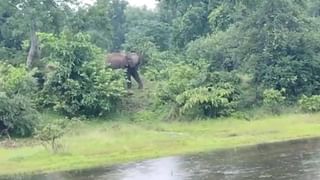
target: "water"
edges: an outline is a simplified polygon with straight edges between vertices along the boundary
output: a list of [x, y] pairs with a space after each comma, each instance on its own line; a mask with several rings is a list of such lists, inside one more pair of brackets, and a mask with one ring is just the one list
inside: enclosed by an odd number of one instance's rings
[[253, 146], [245, 148], [239, 148], [217, 152], [205, 153], [188, 156], [170, 157], [145, 161], [124, 165], [102, 168], [68, 172], [30, 176], [10, 177], [5, 180], [30, 180], [28, 179], [37, 180], [260, 180], [274, 179], [277, 180], [316, 180], [320, 179], [320, 139], [310, 139], [308, 140], [293, 141], [282, 143], [268, 144]]

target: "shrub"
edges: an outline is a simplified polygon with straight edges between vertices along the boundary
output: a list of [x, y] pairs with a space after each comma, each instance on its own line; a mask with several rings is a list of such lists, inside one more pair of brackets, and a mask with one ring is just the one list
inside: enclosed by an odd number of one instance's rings
[[282, 93], [286, 92], [285, 91], [284, 89], [280, 91], [279, 90], [271, 89], [265, 89], [263, 93], [263, 102], [264, 106], [265, 106], [273, 113], [279, 114], [281, 110], [281, 106], [282, 106], [286, 98], [284, 97]]
[[33, 73], [28, 71], [23, 67], [15, 67], [11, 65], [7, 64], [0, 64], [0, 123], [0, 134], [4, 135], [27, 136], [31, 135], [38, 120], [37, 113], [33, 104], [30, 98], [34, 95], [36, 83], [33, 77], [32, 78]]
[[60, 149], [61, 151], [63, 146], [62, 144], [58, 142], [67, 132], [70, 132], [73, 126], [76, 125], [77, 121], [80, 122], [76, 119], [72, 119], [71, 121], [67, 121], [66, 119], [55, 119], [57, 120], [52, 120], [49, 122], [45, 122], [41, 123], [38, 125], [34, 134], [36, 139], [38, 139], [41, 143], [47, 150], [51, 150], [55, 153], [57, 153]]
[[153, 51], [148, 61], [145, 65], [143, 65], [141, 70], [146, 78], [152, 81], [159, 81], [163, 80], [167, 78], [167, 76], [163, 76], [169, 71], [167, 69], [172, 67], [173, 66], [177, 66], [175, 65], [179, 62], [183, 62], [183, 58], [182, 56], [170, 51], [159, 52], [157, 51]]
[[[9, 64], [16, 65], [18, 65], [24, 63], [26, 55], [26, 51], [20, 50], [14, 49], [16, 48], [11, 48], [0, 46], [0, 62], [5, 62]], [[3, 45], [2, 43], [1, 45]]]
[[9, 64], [0, 64], [0, 75], [1, 73], [0, 80], [0, 91], [6, 92], [9, 96], [11, 96], [17, 94], [29, 95], [33, 93], [35, 91], [36, 83], [35, 79], [33, 77], [33, 72], [28, 72], [23, 66], [19, 67], [15, 67]]
[[217, 117], [229, 115], [234, 111], [237, 103], [236, 99], [237, 99], [235, 88], [229, 84], [225, 84], [224, 87], [201, 87], [185, 91], [181, 95], [177, 96], [176, 100], [179, 105], [179, 109], [180, 113], [184, 114], [188, 112], [192, 112], [192, 109], [201, 110], [205, 116], [213, 117]]
[[85, 115], [90, 116], [97, 116], [109, 112], [116, 107], [124, 93], [124, 75], [121, 70], [117, 71], [110, 68], [104, 68], [102, 52], [97, 47], [90, 43], [88, 35], [83, 34], [71, 35], [67, 33], [63, 33], [59, 38], [52, 35], [44, 34], [42, 35], [42, 39], [46, 39], [43, 44], [45, 60], [49, 63], [53, 64], [54, 68], [50, 72], [46, 74], [46, 78], [38, 103], [45, 107], [52, 107], [56, 110], [69, 116]]
[[159, 91], [157, 92], [157, 96], [160, 101], [160, 102], [167, 103], [175, 103], [176, 101], [176, 96], [182, 93], [187, 90], [192, 88], [192, 84], [194, 79], [196, 79], [197, 75], [201, 72], [198, 69], [186, 64], [172, 64], [172, 66], [169, 66], [166, 70], [162, 72], [162, 75], [163, 79], [168, 79], [165, 81], [160, 82], [158, 87]]
[[168, 116], [173, 117], [177, 115], [177, 114], [184, 115], [188, 114], [193, 115], [216, 117], [228, 115], [235, 110], [239, 96], [238, 84], [240, 83], [239, 78], [232, 73], [226, 72], [207, 72], [205, 68], [203, 68], [186, 64], [172, 64], [172, 66], [168, 66], [167, 70], [163, 71], [163, 77], [168, 80], [160, 83], [157, 94], [158, 100], [164, 104], [169, 104], [172, 108], [171, 114]]
[[38, 119], [37, 112], [34, 108], [34, 106], [29, 99], [24, 96], [20, 95], [16, 95], [11, 97], [7, 96], [6, 93], [2, 92], [0, 94], [0, 132], [2, 132], [2, 134], [7, 133], [11, 135], [22, 136], [30, 136], [34, 130], [34, 128], [36, 124]]
[[190, 42], [187, 46], [186, 53], [190, 63], [195, 63], [201, 59], [205, 60], [209, 63], [211, 71], [219, 71], [223, 70], [227, 71], [231, 71], [239, 68], [241, 63], [242, 52], [239, 51], [239, 47], [243, 41], [238, 35], [239, 33], [236, 28], [231, 28], [224, 32], [220, 31], [208, 36], [202, 37]]
[[305, 112], [319, 112], [320, 110], [320, 95], [316, 95], [309, 97], [308, 97], [304, 95], [303, 95], [301, 99], [298, 102], [300, 109], [304, 111]]

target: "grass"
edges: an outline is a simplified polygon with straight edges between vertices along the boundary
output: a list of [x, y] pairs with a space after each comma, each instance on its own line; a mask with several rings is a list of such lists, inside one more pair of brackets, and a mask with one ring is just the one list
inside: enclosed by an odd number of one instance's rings
[[[256, 144], [320, 136], [320, 114], [293, 114], [267, 118], [251, 121], [232, 119], [209, 120], [188, 122], [172, 122], [150, 121], [136, 122], [124, 121], [120, 122], [110, 121], [106, 121], [84, 122], [78, 125], [60, 140], [64, 147], [63, 151], [55, 154], [45, 149], [41, 145], [24, 146], [13, 148], [0, 147], [0, 175], [11, 175], [19, 173], [34, 173], [78, 169], [100, 166], [104, 166], [151, 158], [201, 152]], [[32, 140], [25, 139], [20, 141], [28, 142]]]

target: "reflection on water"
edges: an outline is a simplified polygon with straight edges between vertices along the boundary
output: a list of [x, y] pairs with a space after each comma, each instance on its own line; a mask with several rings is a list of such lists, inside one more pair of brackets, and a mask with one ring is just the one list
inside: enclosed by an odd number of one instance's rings
[[308, 140], [304, 140], [255, 146], [246, 148], [238, 148], [230, 150], [209, 153], [205, 153], [189, 156], [171, 157], [146, 161], [119, 166], [89, 170], [40, 175], [27, 177], [16, 177], [6, 178], [9, 180], [18, 179], [29, 180], [27, 179], [38, 180], [122, 180], [213, 180], [255, 180], [259, 179], [263, 180], [267, 179], [288, 180], [315, 180], [320, 179], [320, 139], [312, 139]]

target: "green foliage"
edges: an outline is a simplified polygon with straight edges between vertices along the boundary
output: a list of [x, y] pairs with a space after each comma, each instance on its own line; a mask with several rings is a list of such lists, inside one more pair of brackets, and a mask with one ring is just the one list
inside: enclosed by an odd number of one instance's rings
[[156, 45], [153, 43], [151, 38], [137, 32], [134, 32], [132, 31], [126, 34], [126, 41], [123, 45], [123, 47], [126, 51], [131, 52], [136, 52], [143, 56], [143, 58], [142, 65], [146, 63], [150, 60], [152, 55], [157, 49], [156, 50]]
[[[162, 10], [161, 13], [165, 12], [173, 19], [172, 26], [175, 27], [175, 41], [180, 47], [184, 47], [189, 38], [194, 41], [188, 42], [186, 54], [191, 61], [189, 63], [193, 64], [200, 60], [206, 60], [210, 65], [210, 71], [226, 71], [239, 70], [253, 76], [252, 86], [258, 87], [260, 86], [278, 89], [285, 88], [288, 100], [294, 100], [303, 93], [309, 95], [319, 93], [319, 43], [319, 21], [317, 17], [318, 11], [317, 6], [318, 2], [313, 0], [307, 1], [273, 0], [267, 1], [246, 0], [228, 1], [221, 0], [214, 1], [162, 1], [159, 8], [167, 8]], [[198, 34], [197, 27], [205, 29], [205, 25], [194, 27], [200, 22], [210, 25], [213, 33], [208, 36], [201, 35], [193, 39], [192, 38]], [[203, 8], [200, 14], [196, 8], [202, 8], [201, 4], [207, 4], [208, 9]], [[203, 17], [207, 17], [201, 21], [197, 21]]]
[[[284, 103], [296, 103], [298, 97], [304, 94], [308, 97], [320, 93], [320, 19], [319, 2], [315, 0], [210, 0], [166, 0], [160, 1], [156, 11], [133, 7], [123, 0], [98, 0], [90, 6], [73, 9], [68, 4], [75, 5], [76, 0], [53, 0], [15, 1], [0, 1], [0, 59], [15, 66], [0, 65], [0, 91], [4, 91], [10, 98], [19, 94], [30, 97], [43, 107], [49, 107], [70, 116], [81, 115], [102, 115], [115, 109], [124, 92], [122, 72], [104, 68], [102, 51], [124, 50], [138, 52], [143, 58], [141, 72], [146, 79], [158, 84], [155, 98], [162, 104], [168, 104], [176, 111], [185, 114], [194, 110], [194, 114], [205, 114], [211, 116], [226, 115], [235, 110], [257, 107], [261, 102], [272, 111], [276, 111], [278, 105]], [[30, 35], [35, 35], [36, 31], [40, 37], [42, 59], [38, 64], [34, 64], [40, 71], [28, 72], [21, 66], [30, 47], [29, 43]], [[224, 91], [231, 93], [225, 96], [220, 96]], [[280, 93], [274, 89], [286, 89]], [[37, 77], [37, 86], [32, 76]], [[210, 94], [205, 90], [211, 88]], [[227, 98], [228, 102], [220, 98]]]
[[85, 33], [83, 32], [90, 34], [91, 38], [91, 42], [101, 48], [106, 49], [111, 49], [113, 44], [112, 39], [112, 33], [111, 14], [110, 16], [111, 11], [111, 7], [110, 2], [99, 0], [91, 6], [87, 8], [81, 8], [75, 12], [71, 12], [68, 20], [69, 24], [70, 30], [76, 34], [80, 32]]
[[228, 29], [230, 25], [234, 23], [234, 20], [232, 16], [233, 14], [234, 9], [226, 4], [223, 4], [213, 10], [208, 17], [211, 28], [214, 32], [221, 30], [224, 31]]
[[308, 0], [307, 4], [308, 6], [308, 12], [310, 16], [315, 17], [320, 17], [320, 2], [317, 0]]
[[0, 51], [0, 59], [4, 59], [9, 58], [9, 57], [14, 55], [14, 54], [11, 50], [17, 51], [21, 50], [21, 47], [25, 32], [23, 32], [22, 28], [17, 28], [16, 20], [15, 18], [15, 14], [19, 11], [7, 1], [3, 1], [1, 2], [0, 3]]
[[37, 113], [32, 102], [30, 98], [34, 95], [36, 88], [35, 80], [32, 76], [33, 72], [27, 72], [24, 67], [14, 67], [8, 64], [0, 64], [0, 123], [0, 134], [7, 133], [11, 135], [20, 136], [29, 136], [32, 134], [34, 126], [38, 120]]
[[[261, 1], [253, 5], [244, 1], [238, 1], [234, 5], [230, 2], [222, 1], [213, 10], [209, 16], [209, 21], [213, 27], [215, 32], [209, 36], [199, 38], [188, 44], [186, 54], [192, 61], [189, 63], [194, 63], [202, 59], [206, 61], [210, 64], [210, 71], [228, 71], [237, 70], [254, 77], [251, 83], [258, 91], [260, 86], [278, 89], [286, 89], [287, 100], [294, 100], [303, 93], [309, 95], [319, 93], [319, 70], [320, 66], [319, 59], [319, 40], [318, 31], [316, 27], [320, 27], [315, 23], [313, 24], [301, 11], [304, 6], [297, 2], [285, 0], [275, 0], [273, 1]], [[259, 92], [251, 91], [254, 93], [259, 94]]]
[[216, 1], [217, 4], [215, 6], [210, 13], [208, 17], [208, 20], [211, 27], [212, 32], [225, 31], [232, 26], [236, 24], [237, 25], [239, 24], [249, 16], [263, 1], [259, 0], [246, 0], [228, 1], [222, 0], [220, 1]]
[[319, 52], [318, 49], [319, 39], [312, 31], [308, 30], [310, 26], [303, 13], [299, 10], [304, 7], [295, 1], [281, 0], [274, 0], [270, 1], [264, 1], [254, 13], [245, 22], [242, 27], [243, 32], [248, 38], [241, 48], [244, 53], [244, 65], [248, 67], [254, 67], [249, 70], [254, 74], [254, 84], [277, 89], [286, 89], [286, 94], [290, 100], [293, 100], [302, 93], [311, 94], [316, 92], [319, 78], [314, 78], [319, 76], [318, 71], [320, 65], [317, 57]]
[[208, 32], [208, 27], [206, 15], [207, 12], [203, 9], [207, 7], [204, 5], [202, 6], [192, 6], [188, 9], [184, 15], [176, 19], [175, 20], [173, 24], [174, 29], [173, 32], [173, 41], [176, 47], [180, 48], [184, 48], [187, 43], [193, 40], [194, 40]]
[[34, 72], [28, 72], [25, 67], [15, 67], [9, 64], [0, 64], [0, 75], [1, 73], [0, 80], [0, 91], [5, 92], [10, 96], [13, 96], [17, 94], [24, 95], [31, 95], [36, 89], [36, 82], [34, 78], [33, 77]]
[[66, 12], [70, 9], [68, 5], [72, 4], [75, 0], [43, 0], [23, 1], [17, 0], [19, 1], [9, 1], [8, 5], [15, 9], [13, 15], [14, 19], [10, 19], [13, 25], [20, 30], [24, 30], [23, 34], [28, 33], [30, 29], [34, 28], [38, 31], [39, 30], [55, 33], [59, 33], [61, 30], [65, 22], [65, 18], [63, 18]]
[[124, 93], [124, 77], [123, 73], [105, 67], [102, 56], [98, 56], [102, 54], [97, 47], [90, 43], [89, 37], [87, 35], [81, 34], [72, 35], [64, 32], [59, 38], [49, 34], [43, 34], [42, 39], [43, 43], [43, 48], [47, 53], [44, 60], [55, 64], [55, 69], [46, 74], [46, 80], [39, 99], [38, 102], [45, 107], [49, 106], [60, 112], [64, 113], [70, 116], [83, 115], [92, 115], [97, 116], [109, 112], [117, 106], [120, 99]]
[[272, 114], [273, 113], [279, 114], [282, 106], [286, 98], [283, 95], [283, 94], [285, 91], [284, 89], [280, 91], [279, 90], [271, 89], [266, 89], [263, 93], [263, 103], [267, 108], [271, 110]]
[[50, 149], [55, 153], [57, 153], [63, 147], [61, 143], [58, 142], [59, 138], [60, 139], [69, 131], [73, 124], [73, 121], [68, 121], [65, 119], [57, 119], [59, 120], [55, 120], [48, 122], [43, 123], [37, 126], [36, 130], [34, 134], [35, 138], [39, 140], [45, 148], [49, 150]]
[[224, 86], [226, 83], [231, 85], [237, 88], [241, 82], [241, 80], [239, 76], [236, 72], [230, 72], [220, 71], [222, 72], [217, 71], [213, 72], [203, 71], [203, 72], [199, 74], [195, 80], [193, 81], [193, 85], [197, 87], [200, 86], [212, 87], [215, 86]]
[[176, 96], [177, 96], [187, 90], [191, 89], [192, 87], [192, 80], [196, 78], [197, 74], [199, 74], [199, 70], [189, 65], [185, 64], [171, 64], [167, 69], [162, 72], [162, 75], [163, 79], [168, 79], [165, 81], [161, 82], [158, 86], [159, 91], [157, 92], [157, 96], [161, 102], [166, 103], [175, 103], [176, 101]]
[[133, 7], [128, 7], [126, 11], [126, 24], [125, 43], [121, 45], [125, 51], [132, 52], [136, 52], [140, 54], [143, 58], [141, 66], [143, 68], [146, 66], [148, 66], [146, 69], [150, 69], [148, 65], [150, 60], [151, 62], [155, 53], [158, 53], [159, 48], [162, 50], [168, 48], [169, 44], [168, 45], [169, 39], [168, 33], [169, 29], [165, 24], [158, 21], [155, 13], [151, 11], [145, 9]]
[[156, 45], [155, 46], [161, 50], [168, 50], [168, 49], [171, 45], [171, 40], [172, 28], [168, 23], [162, 22], [159, 19], [158, 14], [153, 12], [146, 9], [133, 7], [128, 7], [126, 11], [126, 41], [131, 39], [131, 36], [140, 36], [140, 38], [146, 38], [151, 42]]
[[188, 114], [191, 115], [203, 115], [211, 117], [216, 117], [228, 115], [235, 110], [239, 96], [239, 92], [237, 86], [239, 79], [234, 74], [221, 72], [215, 72], [213, 73], [207, 72], [198, 67], [185, 64], [171, 64], [171, 66], [169, 65], [166, 71], [161, 72], [163, 79], [168, 79], [167, 81], [163, 81], [159, 86], [157, 96], [160, 101], [164, 104], [170, 104], [173, 109], [172, 113], [173, 117], [177, 113], [184, 115]]
[[229, 84], [224, 84], [224, 87], [203, 87], [197, 88], [190, 90], [188, 90], [177, 96], [176, 100], [179, 106], [179, 110], [181, 114], [184, 114], [193, 110], [193, 109], [202, 110], [205, 116], [214, 117], [224, 116], [229, 115], [234, 111], [237, 104], [235, 93], [235, 88]]
[[127, 1], [123, 0], [111, 0], [111, 10], [109, 15], [111, 20], [112, 28], [112, 51], [118, 51], [121, 49], [121, 45], [125, 42], [125, 10], [127, 5]]
[[[265, 86], [271, 86], [275, 88], [285, 88], [287, 94], [290, 99], [296, 99], [296, 97], [303, 93], [310, 95], [311, 94], [318, 92], [319, 78], [320, 74], [318, 73], [320, 69], [320, 64], [318, 60], [318, 47], [317, 43], [319, 39], [315, 36], [312, 37], [305, 33], [301, 34], [302, 33], [297, 34], [287, 33], [287, 38], [286, 42], [281, 42], [286, 44], [287, 50], [282, 50], [278, 52], [268, 53], [263, 53], [262, 55], [256, 56], [256, 68], [254, 73], [255, 75], [255, 84], [261, 84]], [[300, 37], [297, 39], [295, 38]]]
[[172, 66], [176, 66], [177, 63], [182, 62], [184, 57], [181, 55], [171, 51], [165, 51], [161, 52], [154, 50], [156, 51], [148, 51], [149, 56], [148, 60], [145, 64], [145, 66], [142, 66], [142, 71], [144, 72], [144, 76], [149, 80], [154, 81], [161, 81], [167, 78], [168, 78], [168, 72], [169, 74], [168, 68], [171, 68]]
[[[16, 56], [21, 54], [25, 54], [22, 48], [23, 41], [30, 38], [31, 32], [40, 31], [44, 31], [48, 32], [59, 33], [65, 24], [67, 18], [63, 18], [70, 9], [68, 5], [69, 5], [75, 0], [35, 0], [31, 1], [13, 0], [9, 0], [0, 2], [0, 52], [4, 50], [6, 51], [6, 55], [1, 53], [0, 58], [17, 61], [17, 59], [21, 60], [25, 56], [18, 58]], [[12, 53], [13, 50], [16, 53]]]
[[8, 63], [13, 65], [16, 66], [20, 65], [20, 64], [24, 63], [25, 59], [22, 58], [25, 57], [25, 53], [22, 51], [10, 48], [5, 47], [1, 47], [1, 44], [0, 47], [0, 62]]
[[301, 109], [305, 112], [319, 112], [320, 110], [320, 95], [315, 95], [308, 97], [304, 95], [303, 95], [299, 101], [299, 105], [300, 109]]
[[33, 134], [34, 128], [37, 123], [38, 119], [37, 112], [34, 108], [34, 106], [30, 100], [24, 96], [21, 95], [9, 96], [5, 93], [4, 92], [0, 92], [0, 135], [6, 133], [16, 136], [29, 136]]
[[189, 63], [193, 63], [202, 59], [207, 61], [210, 65], [210, 70], [213, 71], [222, 71], [220, 70], [231, 71], [237, 69], [241, 66], [241, 57], [242, 53], [237, 46], [240, 46], [244, 39], [238, 36], [239, 30], [233, 27], [224, 32], [220, 31], [213, 34], [209, 36], [203, 37], [189, 43], [187, 46], [186, 54], [192, 61]]
[[245, 111], [250, 109], [255, 108], [260, 105], [261, 105], [260, 96], [263, 93], [260, 93], [260, 89], [256, 88], [257, 87], [252, 86], [252, 75], [248, 74], [238, 74], [239, 80], [240, 80], [238, 86], [240, 95], [239, 99], [238, 108], [239, 111]]

